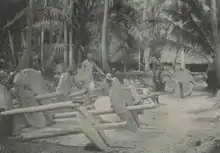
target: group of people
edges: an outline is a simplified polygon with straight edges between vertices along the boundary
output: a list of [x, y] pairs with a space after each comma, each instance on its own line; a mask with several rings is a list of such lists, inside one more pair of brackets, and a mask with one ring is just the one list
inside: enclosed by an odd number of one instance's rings
[[[82, 88], [90, 88], [90, 86], [94, 81], [94, 72], [97, 72], [98, 75], [102, 77], [100, 78], [105, 78], [106, 76], [106, 75], [102, 70], [102, 69], [98, 67], [94, 60], [93, 55], [92, 53], [88, 53], [87, 56], [87, 57], [82, 63], [79, 68], [78, 68], [74, 70], [69, 68], [63, 64], [61, 64], [60, 68], [58, 64], [56, 71], [57, 77], [55, 78], [59, 78], [59, 82], [57, 86], [57, 90], [62, 90], [65, 88], [70, 91], [69, 89], [71, 86], [71, 84], [79, 84], [83, 83], [82, 86]], [[69, 88], [66, 87], [69, 86]]]

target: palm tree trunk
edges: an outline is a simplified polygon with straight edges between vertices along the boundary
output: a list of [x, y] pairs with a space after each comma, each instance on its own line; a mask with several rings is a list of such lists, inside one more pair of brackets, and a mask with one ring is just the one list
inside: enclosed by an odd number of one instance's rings
[[105, 71], [109, 72], [110, 70], [108, 63], [107, 56], [107, 28], [108, 16], [108, 12], [109, 0], [105, 0], [104, 11], [103, 25], [102, 30], [102, 53], [101, 51], [102, 59], [102, 67]]
[[33, 0], [29, 0], [28, 12], [27, 25], [27, 46], [24, 50], [22, 57], [18, 66], [18, 69], [23, 69], [27, 68], [31, 66], [30, 63], [31, 65], [30, 61], [30, 57], [32, 49], [32, 32], [33, 16], [33, 9], [32, 11], [33, 5], [34, 0], [33, 2]]
[[[72, 40], [73, 36], [72, 37], [73, 33], [73, 29], [71, 27], [69, 30], [69, 66], [72, 70], [74, 65], [73, 62], [73, 38]], [[70, 5], [70, 19], [71, 21], [70, 21], [72, 25], [72, 12], [73, 7], [72, 9], [72, 3], [70, 3], [71, 7]]]
[[24, 32], [21, 32], [21, 44], [22, 42], [21, 46], [22, 44], [22, 48], [26, 48], [26, 42], [24, 34]]
[[148, 47], [147, 46], [144, 50], [144, 62], [145, 68], [144, 66], [145, 70], [149, 70], [151, 68], [149, 66], [150, 62], [149, 64], [150, 56], [150, 48]]
[[147, 12], [148, 0], [144, 0], [144, 4], [143, 17], [143, 21], [145, 21], [147, 17]]
[[[61, 27], [59, 27], [59, 30], [58, 37], [56, 41], [56, 43], [60, 44], [61, 43], [61, 39], [63, 32], [63, 28]], [[47, 62], [47, 66], [51, 66], [52, 63], [56, 54], [56, 51], [52, 52], [52, 54], [48, 60]], [[51, 40], [51, 44], [52, 46], [52, 42]]]
[[[147, 70], [149, 69], [149, 53], [150, 51], [148, 47], [146, 50], [146, 48], [143, 50], [144, 54], [143, 52], [144, 60], [144, 66], [145, 64], [144, 69]], [[144, 0], [144, 6], [143, 15], [143, 19], [144, 23], [147, 18], [147, 13], [148, 1], [150, 0]]]
[[[45, 67], [44, 58], [44, 40], [45, 28], [43, 24], [41, 31], [41, 69], [44, 74]], [[47, 4], [47, 0], [45, 0], [44, 2], [44, 6], [45, 8]], [[45, 20], [45, 16], [43, 16], [43, 22]]]
[[[180, 53], [181, 61], [181, 68], [184, 69], [185, 69], [185, 63], [184, 50], [181, 50], [181, 55]], [[181, 9], [181, 1], [179, 0], [178, 1], [179, 12], [181, 12], [180, 7]], [[182, 40], [181, 37], [181, 32], [180, 35], [178, 39], [180, 40], [178, 40], [180, 44]]]
[[9, 38], [9, 43], [12, 55], [13, 64], [16, 65], [16, 61], [14, 48], [14, 44], [11, 32], [10, 31], [8, 32]]
[[212, 27], [212, 32], [215, 48], [216, 53], [215, 60], [216, 69], [218, 81], [219, 85], [220, 83], [220, 51], [219, 40], [218, 29], [217, 14], [217, 9], [216, 0], [211, 0], [211, 15], [212, 23], [211, 21]]
[[139, 49], [139, 57], [138, 66], [138, 70], [141, 71], [141, 49]]
[[[67, 65], [68, 65], [68, 47], [67, 49], [68, 41], [68, 33], [67, 24], [65, 20], [64, 23], [64, 43], [65, 47], [64, 52], [64, 64]], [[66, 13], [64, 14], [67, 14], [68, 8], [68, 0], [64, 0], [64, 10], [62, 10]]]
[[41, 55], [40, 53], [41, 57], [41, 69], [44, 73], [44, 64], [45, 66], [44, 61], [44, 26], [42, 26], [41, 33]]
[[[25, 49], [27, 45], [26, 44], [25, 35], [24, 37], [24, 32], [22, 30], [21, 35], [21, 46], [24, 51], [24, 47]], [[21, 61], [21, 57], [19, 56], [18, 60], [19, 59], [18, 61]]]

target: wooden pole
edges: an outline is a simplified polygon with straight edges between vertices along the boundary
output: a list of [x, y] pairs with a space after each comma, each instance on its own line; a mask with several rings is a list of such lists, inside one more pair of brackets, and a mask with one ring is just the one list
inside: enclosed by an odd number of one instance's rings
[[[152, 109], [157, 107], [153, 104], [144, 104], [146, 105], [141, 105], [129, 106], [126, 108], [130, 111], [137, 111], [139, 110]], [[115, 113], [115, 110], [111, 108], [107, 110], [89, 110], [89, 114], [90, 113], [93, 115], [105, 115]], [[77, 113], [78, 112], [67, 112], [65, 113], [58, 113], [54, 115], [54, 118], [59, 118], [72, 117], [76, 117]]]
[[[185, 55], [184, 50], [185, 49], [181, 50], [181, 55], [180, 53], [181, 59], [181, 68], [184, 69], [185, 69], [185, 60], [184, 53]], [[181, 12], [181, 0], [178, 0], [178, 4], [179, 12]], [[180, 33], [179, 40], [180, 44], [182, 42], [181, 35]], [[182, 23], [181, 22], [181, 24], [182, 24]]]
[[[61, 96], [65, 94], [66, 93], [62, 91], [59, 91], [55, 92], [49, 93], [37, 95], [35, 98], [37, 100], [43, 100], [58, 97], [56, 96]], [[67, 96], [72, 97], [76, 97], [79, 96], [77, 97], [81, 96], [87, 92], [86, 90], [82, 90], [78, 92], [71, 93]]]
[[29, 107], [25, 108], [18, 108], [6, 111], [0, 113], [1, 116], [15, 115], [19, 114], [28, 113], [40, 112], [53, 110], [57, 109], [66, 108], [70, 108], [79, 107], [80, 105], [76, 103], [75, 104], [71, 101], [65, 101], [67, 102], [63, 102], [51, 104], [36, 106]]
[[[74, 135], [84, 133], [84, 131], [80, 128], [82, 127], [75, 127], [74, 129], [70, 130], [63, 130], [58, 132], [54, 131], [55, 132], [51, 131], [50, 132], [39, 135], [25, 136], [21, 136], [9, 138], [12, 140], [30, 141], [41, 139], [45, 139], [53, 137], [57, 137], [69, 135]], [[94, 128], [98, 130], [104, 130], [116, 128], [121, 128], [126, 126], [127, 124], [128, 123], [124, 121], [122, 122], [107, 123], [94, 125]]]

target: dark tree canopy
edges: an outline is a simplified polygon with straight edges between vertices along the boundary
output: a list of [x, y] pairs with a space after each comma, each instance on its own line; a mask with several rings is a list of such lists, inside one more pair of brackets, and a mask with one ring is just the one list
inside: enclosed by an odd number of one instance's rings
[[3, 28], [7, 23], [9, 21], [16, 15], [16, 13], [20, 12], [22, 9], [26, 7], [28, 3], [27, 4], [27, 0], [0, 0], [0, 51], [1, 53], [1, 48], [7, 35], [7, 33]]
[[25, 0], [0, 0], [0, 27], [2, 28], [7, 22], [9, 20], [13, 18], [17, 12], [21, 11], [26, 5], [27, 7], [27, 1]]

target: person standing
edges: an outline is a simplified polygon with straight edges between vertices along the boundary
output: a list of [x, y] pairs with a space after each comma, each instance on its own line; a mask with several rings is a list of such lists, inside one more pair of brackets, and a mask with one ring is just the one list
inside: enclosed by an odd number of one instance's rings
[[73, 81], [71, 75], [71, 69], [63, 63], [58, 65], [57, 64], [56, 71], [57, 75], [59, 76], [59, 80], [58, 84], [56, 88], [56, 91], [63, 91], [67, 93], [71, 92], [72, 87], [73, 85]]
[[89, 87], [91, 83], [95, 84], [94, 83], [93, 79], [94, 81], [93, 75], [94, 71], [97, 71], [99, 74], [104, 75], [105, 75], [103, 71], [98, 67], [94, 61], [92, 53], [88, 53], [87, 55], [87, 59], [82, 62], [82, 69], [86, 74], [87, 75], [88, 75], [84, 81], [85, 87], [85, 88]]
[[174, 81], [175, 79], [176, 87], [176, 92], [181, 94], [179, 95], [183, 98], [187, 97], [192, 95], [192, 89], [194, 84], [195, 86], [194, 80], [193, 82], [193, 78], [189, 70], [181, 68], [178, 70], [176, 70], [173, 76]]
[[[12, 116], [0, 116], [0, 143], [2, 143], [8, 136], [12, 136], [14, 131], [13, 132], [14, 128], [14, 117]], [[12, 96], [11, 94], [3, 84], [0, 84], [0, 112], [6, 111], [9, 110], [13, 108]]]
[[208, 76], [207, 78], [208, 90], [210, 90], [214, 97], [217, 93], [218, 89], [219, 85], [218, 87], [217, 75], [215, 70], [214, 63], [213, 65], [209, 65], [207, 72], [207, 76]]
[[82, 62], [82, 68], [84, 71], [85, 72], [91, 73], [91, 78], [93, 81], [93, 75], [92, 75], [94, 71], [96, 71], [101, 74], [104, 75], [104, 72], [98, 67], [94, 61], [92, 53], [88, 53], [87, 55], [87, 59]]
[[102, 70], [98, 67], [94, 61], [92, 53], [88, 53], [87, 55], [87, 59], [82, 62], [82, 69], [85, 71], [92, 71], [96, 70], [98, 72], [102, 74], [104, 74]]

